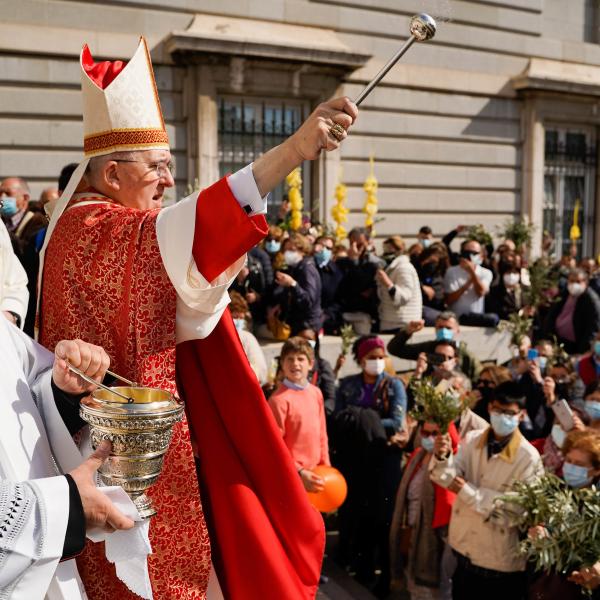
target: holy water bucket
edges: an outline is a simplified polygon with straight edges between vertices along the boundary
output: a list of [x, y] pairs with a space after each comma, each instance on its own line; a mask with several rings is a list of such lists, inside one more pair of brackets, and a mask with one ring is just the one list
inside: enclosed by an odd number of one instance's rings
[[98, 471], [102, 481], [106, 486], [119, 485], [126, 491], [136, 506], [142, 518], [149, 518], [157, 513], [145, 491], [156, 482], [161, 472], [164, 456], [170, 444], [174, 425], [183, 418], [183, 405], [170, 393], [160, 389], [140, 387], [115, 387], [109, 389], [98, 389], [80, 402], [80, 417], [90, 425], [92, 446], [96, 448], [104, 439], [112, 443], [112, 454]]

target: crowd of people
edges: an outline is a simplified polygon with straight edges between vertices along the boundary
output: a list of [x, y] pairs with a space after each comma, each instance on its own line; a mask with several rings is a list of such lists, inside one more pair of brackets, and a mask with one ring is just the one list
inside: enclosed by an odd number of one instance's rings
[[[541, 301], [529, 303], [530, 272], [525, 251], [506, 239], [494, 250], [467, 236], [458, 244], [461, 226], [437, 241], [429, 227], [422, 227], [408, 249], [399, 235], [385, 239], [378, 254], [366, 228], [354, 228], [342, 243], [316, 225], [305, 222], [301, 231], [290, 231], [284, 222], [269, 226], [267, 238], [248, 253], [246, 263], [230, 286], [230, 309], [240, 340], [307, 491], [321, 491], [324, 481], [312, 470], [318, 465], [335, 465], [348, 480], [348, 498], [328, 524], [340, 531], [333, 557], [379, 598], [441, 599], [465, 600], [483, 592], [492, 598], [581, 598], [585, 589], [600, 589], [600, 564], [573, 574], [536, 573], [517, 552], [518, 529], [495, 517], [495, 502], [516, 481], [529, 481], [546, 471], [563, 478], [566, 486], [578, 488], [600, 482], [600, 273], [596, 260], [564, 257], [554, 265], [546, 258], [550, 282]], [[0, 183], [1, 211], [7, 235], [2, 248], [4, 269], [0, 303], [4, 316], [33, 336], [38, 258], [48, 223], [41, 207], [58, 196], [76, 165], [69, 165], [62, 171], [57, 190], [46, 190], [38, 202], [32, 200], [26, 180], [11, 176]], [[419, 422], [410, 415], [415, 400], [411, 382], [425, 378], [445, 382], [470, 404], [444, 434], [436, 422]], [[513, 337], [512, 357], [506, 364], [482, 363], [461, 339], [461, 326], [495, 327], [513, 315], [528, 317], [529, 329]], [[319, 354], [324, 334], [337, 336], [349, 323], [356, 335], [352, 351], [358, 372], [339, 379], [344, 355], [333, 365]], [[268, 365], [259, 341], [284, 341], [277, 366]], [[413, 372], [395, 373], [388, 355], [416, 361]], [[411, 343], [411, 337], [428, 325], [433, 327], [432, 339]], [[387, 345], [377, 333], [392, 334]]]
[[[249, 253], [247, 264], [232, 286], [234, 318], [243, 341], [249, 333], [256, 343], [248, 355], [308, 492], [321, 489], [323, 482], [311, 469], [320, 464], [337, 466], [348, 482], [348, 497], [329, 524], [340, 532], [334, 558], [380, 598], [444, 599], [466, 600], [484, 592], [489, 598], [584, 598], [586, 589], [600, 589], [600, 563], [579, 573], [552, 574], [536, 572], [518, 552], [518, 529], [496, 514], [497, 501], [518, 481], [531, 481], [547, 472], [562, 478], [566, 487], [579, 488], [600, 483], [600, 272], [595, 259], [566, 256], [555, 262], [548, 257], [541, 258], [546, 280], [542, 296], [530, 294], [534, 276], [525, 249], [506, 238], [494, 249], [468, 236], [454, 241], [466, 228], [458, 227], [437, 241], [428, 227], [422, 227], [410, 248], [398, 235], [385, 239], [378, 254], [366, 228], [354, 228], [343, 243], [307, 222], [300, 232], [289, 232], [283, 223], [271, 225], [266, 240]], [[448, 384], [469, 406], [444, 434], [436, 422], [418, 422], [410, 415], [415, 401], [412, 383], [423, 378]], [[517, 317], [525, 323], [526, 331], [512, 328], [512, 358], [504, 364], [480, 361], [461, 338], [461, 325], [492, 328]], [[323, 334], [336, 335], [350, 323], [357, 337], [352, 350], [358, 373], [338, 378], [343, 356], [333, 365], [319, 355]], [[256, 339], [285, 341], [276, 372], [267, 367]], [[415, 369], [406, 373], [395, 373], [389, 355], [416, 361]], [[411, 343], [411, 336], [428, 326], [433, 326], [432, 339]], [[393, 335], [387, 344], [377, 333]]]

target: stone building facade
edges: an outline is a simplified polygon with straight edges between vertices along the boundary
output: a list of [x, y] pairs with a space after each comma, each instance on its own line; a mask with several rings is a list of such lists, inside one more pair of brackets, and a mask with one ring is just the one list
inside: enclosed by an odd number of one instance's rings
[[157, 82], [177, 166], [178, 197], [194, 179], [203, 186], [282, 139], [316, 103], [337, 93], [355, 97], [407, 37], [410, 15], [425, 9], [451, 19], [440, 24], [435, 40], [413, 47], [362, 106], [360, 118], [342, 150], [304, 168], [304, 198], [321, 221], [329, 221], [334, 188], [340, 176], [347, 185], [351, 226], [364, 223], [362, 183], [369, 172], [369, 157], [374, 154], [381, 221], [377, 225], [378, 237], [399, 233], [409, 239], [427, 223], [440, 236], [458, 224], [484, 224], [489, 230], [520, 214], [537, 224], [535, 249], [539, 248], [543, 228], [554, 233], [558, 253], [566, 249], [576, 203], [582, 236], [577, 245], [581, 255], [600, 251], [596, 140], [600, 117], [600, 7], [597, 0], [237, 0], [0, 0], [0, 176], [21, 175], [30, 181], [34, 195], [54, 183], [61, 166], [81, 158], [81, 107], [77, 58], [83, 42], [87, 42], [96, 58], [109, 59], [131, 57], [140, 34], [148, 38], [156, 68]]

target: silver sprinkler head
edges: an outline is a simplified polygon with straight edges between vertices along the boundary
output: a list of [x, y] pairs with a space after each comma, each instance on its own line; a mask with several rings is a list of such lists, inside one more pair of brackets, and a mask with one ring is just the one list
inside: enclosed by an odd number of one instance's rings
[[435, 20], [429, 15], [425, 13], [421, 13], [413, 16], [410, 23], [410, 33], [418, 42], [426, 41], [434, 37], [437, 28]]

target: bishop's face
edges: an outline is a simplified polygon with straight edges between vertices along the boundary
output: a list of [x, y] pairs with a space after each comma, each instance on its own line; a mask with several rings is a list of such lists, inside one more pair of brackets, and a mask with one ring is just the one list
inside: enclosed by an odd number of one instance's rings
[[116, 166], [116, 175], [118, 179], [118, 192], [112, 195], [125, 206], [145, 210], [161, 207], [165, 188], [174, 187], [174, 181], [172, 173], [173, 167], [171, 153], [167, 150], [149, 150], [133, 153], [132, 158], [115, 160]]

